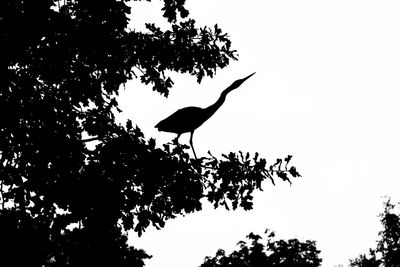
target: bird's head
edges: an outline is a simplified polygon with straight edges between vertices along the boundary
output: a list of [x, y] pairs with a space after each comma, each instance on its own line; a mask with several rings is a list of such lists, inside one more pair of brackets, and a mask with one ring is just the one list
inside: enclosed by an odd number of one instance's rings
[[244, 78], [236, 80], [236, 82], [235, 80], [229, 88], [228, 86], [229, 90], [230, 91], [231, 91], [239, 87], [242, 83], [255, 74], [255, 72], [251, 74]]

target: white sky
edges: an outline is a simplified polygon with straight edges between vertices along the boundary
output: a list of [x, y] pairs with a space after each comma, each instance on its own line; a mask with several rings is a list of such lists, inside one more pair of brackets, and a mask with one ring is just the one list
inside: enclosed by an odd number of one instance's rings
[[[275, 231], [279, 238], [315, 239], [323, 260], [322, 266], [347, 265], [350, 259], [374, 246], [380, 226], [378, 215], [382, 210], [382, 197], [387, 195], [399, 202], [399, 175], [400, 128], [398, 123], [400, 84], [400, 1], [339, 0], [331, 1], [287, 1], [187, 0], [187, 7], [198, 24], [212, 26], [216, 23], [231, 36], [233, 47], [239, 51], [239, 60], [221, 71], [212, 79], [207, 78], [199, 86], [193, 76], [174, 74], [175, 85], [167, 100], [151, 90], [135, 81], [128, 84], [121, 96], [122, 118], [131, 118], [145, 133], [147, 137], [156, 137], [158, 144], [170, 141], [176, 135], [157, 132], [153, 125], [178, 109], [187, 106], [206, 107], [215, 101], [222, 90], [235, 80], [257, 72], [238, 89], [231, 93], [220, 110], [195, 132], [194, 139], [197, 155], [205, 155], [209, 149], [215, 155], [240, 150], [259, 153], [272, 163], [278, 157], [293, 155], [293, 163], [304, 177], [294, 181], [292, 186], [279, 181], [275, 187], [266, 181], [263, 192], [256, 194], [254, 210], [248, 212], [215, 210], [206, 204], [203, 211], [168, 221], [165, 228], [158, 231], [150, 227], [140, 239], [133, 234], [130, 238], [135, 246], [144, 249], [154, 257], [146, 263], [148, 267], [174, 266], [179, 267], [200, 266], [205, 256], [214, 256], [219, 247], [229, 251], [250, 232], [263, 233], [266, 227]], [[134, 12], [135, 24], [152, 18], [160, 23], [159, 3], [133, 3], [142, 7]], [[181, 137], [180, 141], [188, 143], [188, 134]]]

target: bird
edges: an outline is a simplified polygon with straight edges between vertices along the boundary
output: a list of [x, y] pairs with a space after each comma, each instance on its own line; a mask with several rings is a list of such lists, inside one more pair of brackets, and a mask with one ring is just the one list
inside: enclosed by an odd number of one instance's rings
[[239, 87], [242, 83], [255, 74], [255, 72], [243, 78], [235, 81], [223, 91], [217, 101], [213, 104], [205, 108], [196, 107], [192, 106], [186, 107], [178, 110], [166, 118], [162, 120], [157, 124], [155, 126], [159, 131], [168, 132], [177, 134], [177, 140], [179, 140], [179, 137], [184, 133], [190, 132], [190, 145], [193, 151], [195, 158], [197, 158], [193, 145], [193, 135], [195, 130], [199, 127], [213, 115], [222, 105], [225, 101], [227, 94]]

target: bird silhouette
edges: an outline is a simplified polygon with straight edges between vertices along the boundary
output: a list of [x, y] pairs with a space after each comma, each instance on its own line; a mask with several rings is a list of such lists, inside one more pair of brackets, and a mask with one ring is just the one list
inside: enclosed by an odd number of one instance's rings
[[193, 137], [194, 131], [212, 116], [221, 106], [224, 102], [228, 93], [239, 87], [242, 83], [255, 74], [255, 72], [244, 78], [236, 80], [228, 87], [222, 92], [218, 100], [213, 104], [206, 108], [195, 107], [191, 106], [180, 109], [168, 117], [158, 123], [155, 127], [160, 131], [175, 133], [177, 134], [177, 140], [179, 140], [180, 135], [187, 132], [190, 132], [190, 144], [194, 154], [195, 158], [197, 158], [193, 145]]

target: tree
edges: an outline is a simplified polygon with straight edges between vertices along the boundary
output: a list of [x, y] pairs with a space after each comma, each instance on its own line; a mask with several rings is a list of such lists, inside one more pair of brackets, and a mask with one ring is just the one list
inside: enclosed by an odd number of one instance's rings
[[[205, 75], [212, 77], [217, 68], [222, 68], [237, 57], [228, 37], [219, 27], [199, 27], [190, 17], [183, 0], [164, 0], [163, 17], [169, 22], [170, 28], [164, 31], [154, 24], [147, 24], [143, 33], [128, 28], [130, 9], [126, 1], [112, 0], [99, 1], [89, 0], [43, 0], [37, 1], [7, 0], [0, 3], [0, 40], [2, 55], [0, 63], [0, 213], [2, 243], [5, 247], [0, 250], [2, 261], [11, 266], [105, 266], [143, 266], [148, 255], [143, 251], [127, 245], [126, 231], [133, 230], [140, 234], [150, 225], [161, 229], [166, 221], [180, 215], [201, 210], [201, 199], [206, 198], [216, 206], [252, 208], [252, 191], [261, 188], [262, 181], [268, 179], [273, 182], [277, 177], [286, 181], [300, 176], [294, 166], [289, 166], [290, 156], [271, 165], [257, 155], [251, 156], [247, 153], [228, 153], [219, 159], [211, 155], [195, 160], [186, 151], [188, 147], [174, 142], [157, 147], [154, 139], [146, 139], [138, 127], [127, 121], [125, 125], [116, 124], [114, 113], [119, 112], [117, 98], [120, 88], [130, 79], [138, 78], [141, 82], [152, 85], [154, 91], [166, 96], [174, 83], [168, 75], [173, 72], [191, 73], [200, 83]], [[94, 149], [88, 146], [88, 142], [96, 142]]]
[[308, 267], [306, 266], [313, 267], [319, 266], [322, 260], [318, 257], [320, 252], [316, 247], [315, 241], [306, 240], [305, 242], [302, 242], [297, 239], [281, 240], [274, 240], [275, 233], [267, 230], [268, 235], [265, 244], [262, 241], [262, 237], [251, 233], [247, 236], [249, 242], [241, 241], [238, 243], [239, 249], [234, 251], [230, 255], [226, 255], [224, 250], [221, 249], [217, 252], [215, 257], [207, 257], [201, 267], [225, 267], [230, 266], [245, 267], [249, 266], [256, 267], [260, 266], [271, 267], [277, 266], [282, 267]]
[[396, 205], [392, 204], [389, 198], [384, 204], [384, 211], [380, 215], [383, 230], [379, 232], [379, 239], [377, 243], [377, 247], [374, 249], [370, 249], [369, 255], [362, 254], [357, 258], [350, 261], [350, 266], [358, 267], [377, 267], [381, 266], [390, 267], [400, 267], [400, 213], [396, 209]]

